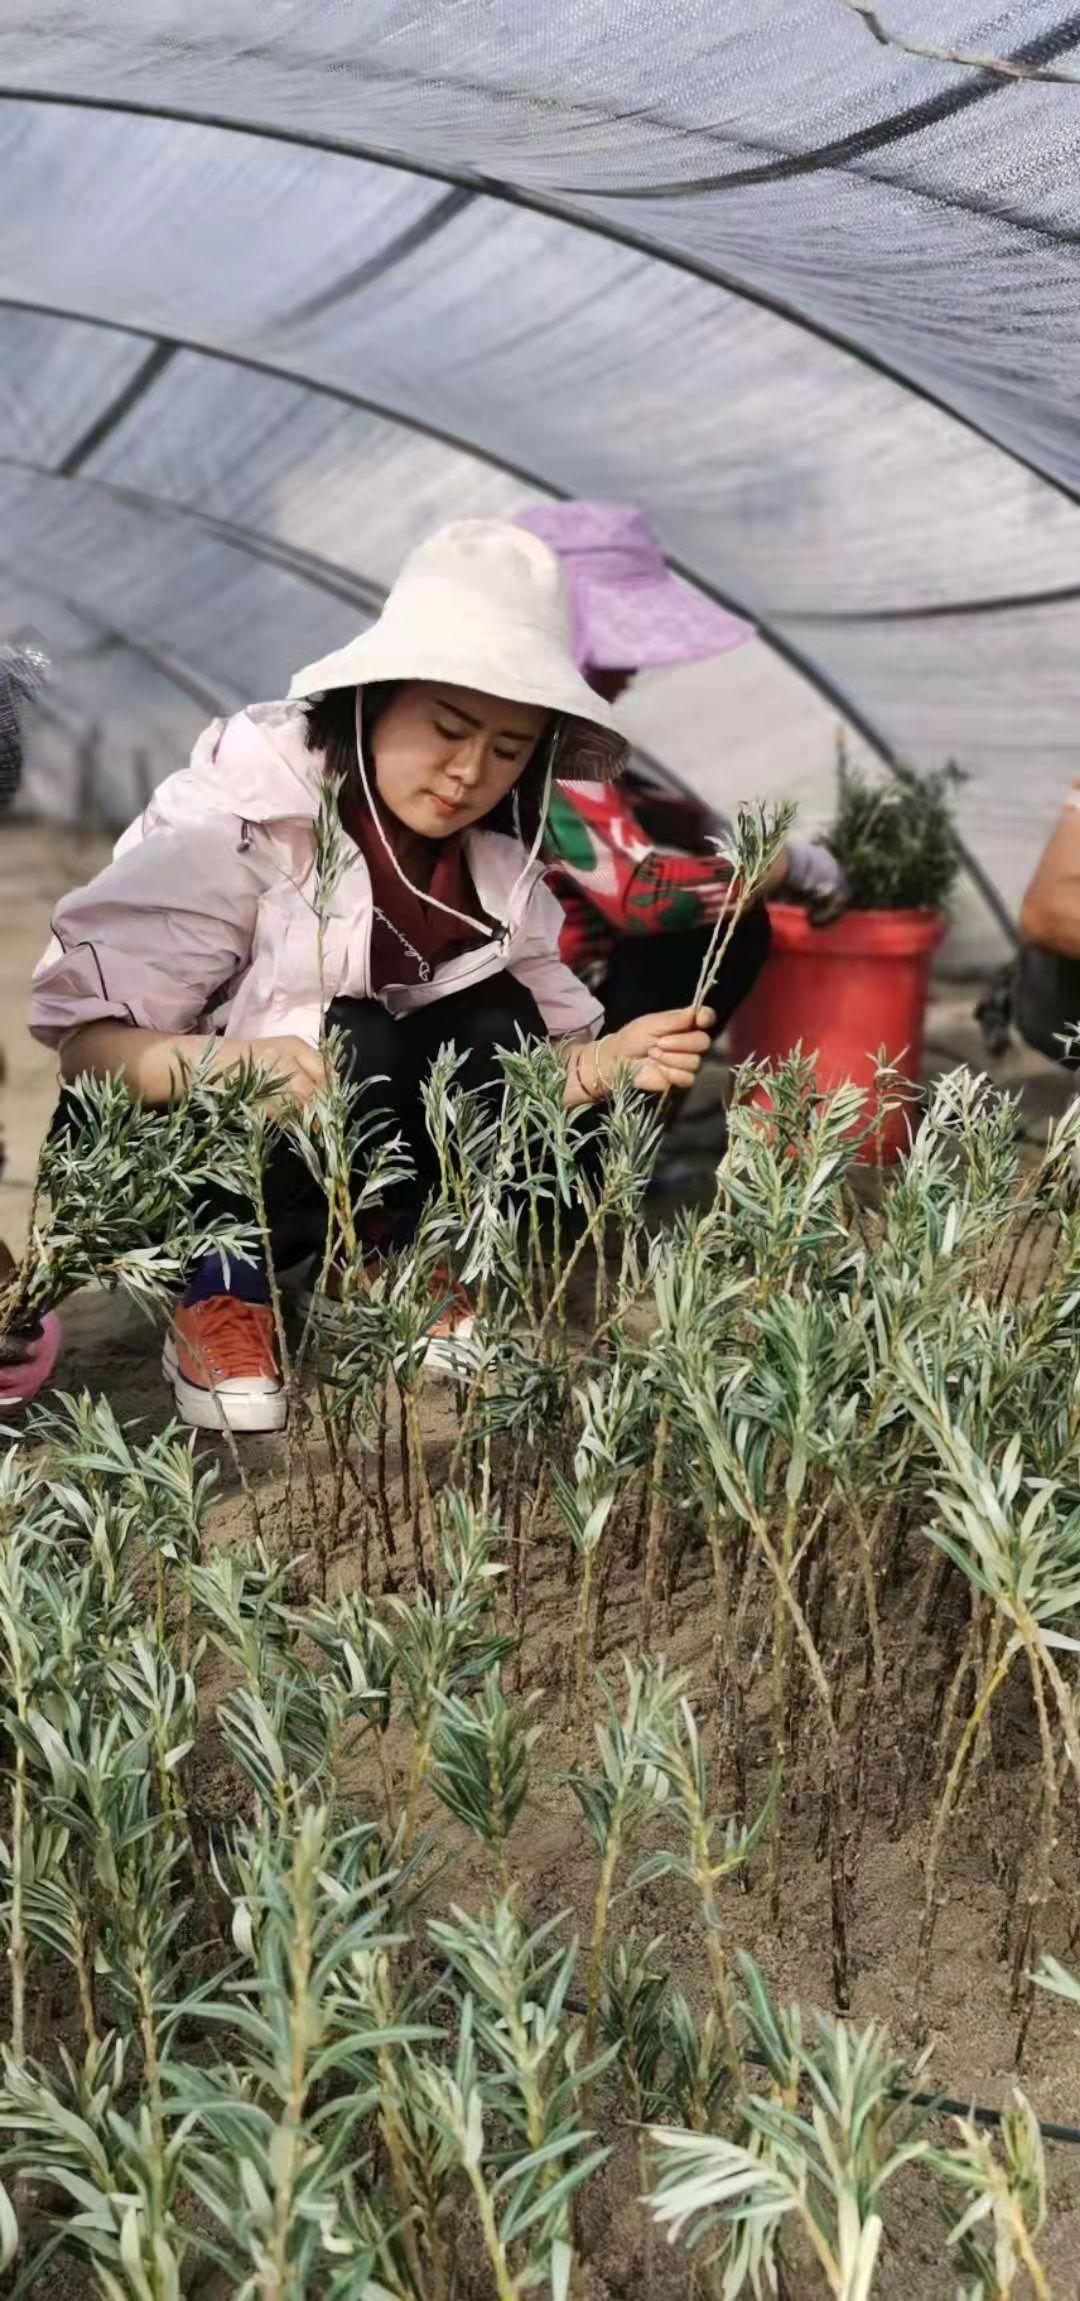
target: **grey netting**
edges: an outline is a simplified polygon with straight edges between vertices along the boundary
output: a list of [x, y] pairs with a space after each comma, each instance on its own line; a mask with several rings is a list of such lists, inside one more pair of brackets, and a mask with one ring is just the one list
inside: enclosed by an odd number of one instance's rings
[[[172, 0], [3, 1], [0, 11], [0, 502], [0, 640], [31, 620], [46, 634], [56, 665], [34, 750], [37, 789], [58, 809], [82, 803], [92, 769], [106, 810], [124, 813], [146, 781], [176, 763], [206, 711], [283, 688], [293, 667], [369, 619], [409, 544], [444, 517], [512, 512], [545, 491], [635, 498], [684, 572], [757, 617], [765, 645], [641, 689], [633, 728], [673, 769], [720, 801], [763, 787], [791, 790], [822, 815], [839, 710], [884, 752], [966, 767], [965, 830], [1013, 905], [1074, 763], [1080, 679], [1080, 427], [1077, 423], [1080, 90], [920, 59], [876, 42], [841, 0], [460, 0], [419, 8], [402, 0], [223, 0], [210, 12]], [[1080, 15], [1060, 1], [881, 0], [900, 36], [1080, 72]], [[988, 956], [995, 931], [976, 911], [968, 946]]]

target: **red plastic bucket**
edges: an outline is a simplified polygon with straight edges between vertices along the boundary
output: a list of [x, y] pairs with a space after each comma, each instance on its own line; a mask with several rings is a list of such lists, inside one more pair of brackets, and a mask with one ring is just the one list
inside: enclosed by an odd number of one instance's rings
[[[771, 953], [755, 986], [732, 1018], [728, 1037], [733, 1059], [779, 1060], [800, 1044], [812, 1060], [819, 1085], [826, 1091], [847, 1080], [868, 1088], [870, 1106], [878, 1050], [910, 1079], [918, 1080], [932, 955], [945, 930], [940, 913], [922, 910], [852, 911], [830, 926], [815, 929], [801, 907], [770, 903]], [[902, 1108], [889, 1115], [862, 1152], [866, 1159], [894, 1160], [911, 1137], [909, 1117]]]

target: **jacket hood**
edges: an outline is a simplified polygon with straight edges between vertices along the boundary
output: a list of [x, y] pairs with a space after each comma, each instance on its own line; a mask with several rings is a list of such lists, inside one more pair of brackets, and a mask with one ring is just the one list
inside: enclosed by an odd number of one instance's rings
[[321, 801], [322, 755], [306, 747], [306, 713], [301, 705], [285, 701], [252, 705], [226, 720], [213, 721], [196, 741], [186, 775], [199, 784], [200, 806], [204, 805], [212, 788], [218, 807], [256, 823], [291, 818], [316, 819]]
[[114, 851], [121, 854], [162, 823], [175, 828], [195, 827], [210, 815], [227, 815], [255, 824], [317, 819], [321, 796], [321, 755], [307, 751], [305, 714], [299, 705], [279, 702], [252, 705], [226, 719], [213, 720], [196, 739], [189, 764], [167, 777], [157, 788], [144, 813], [123, 834]]

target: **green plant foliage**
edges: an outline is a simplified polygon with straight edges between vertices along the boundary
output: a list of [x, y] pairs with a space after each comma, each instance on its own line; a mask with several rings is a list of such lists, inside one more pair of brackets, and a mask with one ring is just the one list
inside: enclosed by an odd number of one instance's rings
[[[709, 1202], [661, 1227], [644, 1198], [657, 1116], [621, 1081], [582, 1176], [580, 1117], [562, 1112], [550, 1050], [508, 1054], [502, 1102], [480, 1107], [444, 1056], [427, 1086], [442, 1183], [413, 1240], [368, 1270], [353, 1222], [352, 1163], [377, 1198], [398, 1157], [375, 1113], [335, 1083], [302, 1128], [308, 1164], [327, 1181], [327, 1257], [342, 1279], [335, 1315], [313, 1318], [292, 1362], [294, 1426], [272, 1469], [219, 1461], [213, 1442], [123, 1425], [102, 1397], [59, 1398], [0, 1457], [0, 1921], [7, 1964], [0, 2084], [0, 2270], [15, 2301], [45, 2301], [69, 2266], [102, 2301], [446, 2301], [602, 2292], [610, 2230], [627, 2227], [626, 2291], [866, 2300], [889, 2292], [913, 2197], [940, 2214], [940, 2291], [1044, 2298], [1056, 2214], [1040, 2131], [1021, 2096], [995, 2138], [923, 2116], [921, 2058], [894, 2047], [878, 2019], [863, 1900], [865, 1846], [889, 1821], [920, 1884], [895, 2030], [906, 2037], [948, 2017], [934, 1958], [940, 1906], [978, 1872], [1023, 2045], [1038, 1984], [1041, 2022], [1074, 2023], [1078, 1986], [1046, 1951], [1071, 1939], [1080, 1670], [1080, 1113], [1022, 1163], [1011, 1102], [959, 1071], [935, 1083], [914, 1145], [871, 1208], [853, 1186], [855, 1099], [821, 1091], [799, 1055], [770, 1077], [767, 1121], [742, 1078]], [[88, 1181], [65, 1169], [23, 1278], [36, 1300], [74, 1272], [158, 1300], [197, 1230], [207, 1156], [223, 1171], [225, 1134], [195, 1150], [195, 1100], [135, 1130], [103, 1094]], [[807, 1844], [815, 1845], [835, 1999], [827, 2015], [776, 1997], [771, 1959], [804, 1926]], [[441, 1264], [472, 1270], [475, 1349], [433, 1413], [421, 1364]], [[153, 1144], [171, 1157], [172, 1243], [141, 1263], [133, 1232], [154, 1205]], [[273, 1120], [240, 1085], [225, 1107], [240, 1178]], [[102, 1196], [110, 1160], [129, 1163], [113, 1221]]]
[[953, 802], [963, 779], [954, 765], [922, 775], [906, 768], [901, 778], [872, 780], [851, 764], [842, 744], [838, 752], [836, 809], [826, 842], [846, 873], [851, 907], [859, 910], [916, 909], [941, 910], [947, 903], [960, 865], [953, 822]]
[[[840, 2301], [865, 2301], [872, 2287], [884, 2230], [882, 2207], [887, 2186], [903, 2168], [928, 2156], [925, 2115], [911, 2100], [915, 2078], [875, 2023], [860, 2030], [819, 2017], [815, 2039], [804, 2043], [787, 2017], [793, 2050], [790, 2083], [768, 2095], [752, 2092], [741, 2104], [741, 2134], [737, 2137], [655, 2126], [650, 2137], [660, 2156], [651, 2209], [662, 2226], [697, 2249], [707, 2244], [724, 2265], [723, 2292], [732, 2298], [775, 2285], [776, 2256], [782, 2230], [788, 2219], [798, 2224], [825, 2288]], [[778, 2031], [785, 2018], [772, 2010], [760, 1976], [750, 1967], [758, 2033]]]

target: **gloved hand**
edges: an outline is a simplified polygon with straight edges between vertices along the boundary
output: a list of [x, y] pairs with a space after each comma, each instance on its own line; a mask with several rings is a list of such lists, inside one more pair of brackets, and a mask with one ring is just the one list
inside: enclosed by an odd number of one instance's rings
[[849, 887], [843, 869], [828, 847], [822, 844], [790, 838], [786, 844], [787, 867], [785, 885], [794, 894], [803, 897], [813, 924], [824, 924], [838, 917], [846, 907]]

